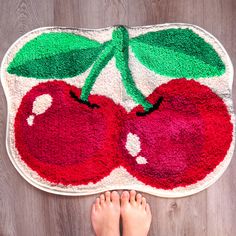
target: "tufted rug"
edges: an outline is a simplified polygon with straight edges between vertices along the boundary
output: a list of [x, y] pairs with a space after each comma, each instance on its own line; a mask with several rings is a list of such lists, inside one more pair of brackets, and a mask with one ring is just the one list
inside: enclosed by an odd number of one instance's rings
[[177, 23], [130, 28], [122, 26], [118, 26], [95, 30], [57, 27], [40, 28], [27, 33], [16, 41], [7, 52], [1, 65], [1, 80], [7, 100], [8, 108], [8, 115], [6, 144], [9, 157], [17, 170], [28, 182], [40, 189], [53, 193], [67, 195], [86, 195], [113, 189], [133, 189], [164, 197], [180, 197], [190, 195], [205, 189], [216, 181], [223, 173], [230, 162], [233, 153], [235, 137], [234, 133], [235, 125], [232, 100], [233, 67], [228, 54], [216, 38], [198, 26]]

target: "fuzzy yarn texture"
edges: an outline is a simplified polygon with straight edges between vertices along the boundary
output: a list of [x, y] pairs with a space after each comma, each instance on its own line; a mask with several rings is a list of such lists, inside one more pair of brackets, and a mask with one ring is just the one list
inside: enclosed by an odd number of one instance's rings
[[231, 61], [223, 47], [212, 35], [197, 26], [175, 23], [132, 28], [121, 26], [92, 30], [76, 29], [57, 27], [39, 28], [24, 35], [12, 45], [4, 57], [1, 68], [1, 80], [8, 103], [7, 150], [12, 163], [22, 176], [32, 185], [48, 192], [65, 195], [85, 195], [115, 189], [134, 189], [165, 197], [183, 197], [200, 191], [211, 185], [223, 174], [233, 155], [235, 139], [235, 122], [232, 99], [232, 92], [233, 69]]

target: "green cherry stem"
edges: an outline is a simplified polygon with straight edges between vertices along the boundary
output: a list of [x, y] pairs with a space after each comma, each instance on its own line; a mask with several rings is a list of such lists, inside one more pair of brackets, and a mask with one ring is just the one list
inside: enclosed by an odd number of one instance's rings
[[112, 38], [113, 43], [115, 47], [115, 52], [116, 66], [117, 68], [120, 72], [122, 79], [122, 81], [128, 95], [132, 97], [133, 100], [137, 103], [142, 105], [145, 111], [148, 111], [153, 108], [153, 105], [147, 101], [145, 97], [141, 92], [136, 86], [134, 81], [128, 64], [129, 52], [129, 36], [127, 31], [125, 27], [121, 26], [115, 30], [113, 31]]
[[88, 97], [95, 82], [98, 76], [102, 70], [112, 58], [114, 55], [116, 60], [116, 66], [120, 73], [121, 74], [122, 82], [128, 95], [137, 103], [143, 106], [145, 112], [149, 112], [153, 107], [153, 105], [147, 101], [145, 97], [141, 92], [136, 86], [134, 81], [128, 64], [129, 52], [129, 37], [128, 32], [124, 26], [119, 26], [112, 32], [112, 41], [105, 43], [105, 47], [94, 63], [92, 68], [86, 80], [81, 93], [80, 100], [86, 104], [90, 102], [88, 102]]
[[84, 86], [83, 86], [81, 94], [80, 99], [85, 102], [88, 101], [88, 97], [94, 84], [96, 80], [96, 79], [102, 70], [111, 59], [114, 55], [114, 48], [112, 43], [110, 42], [108, 42], [104, 49], [98, 57], [94, 63], [92, 68], [87, 78], [86, 79]]

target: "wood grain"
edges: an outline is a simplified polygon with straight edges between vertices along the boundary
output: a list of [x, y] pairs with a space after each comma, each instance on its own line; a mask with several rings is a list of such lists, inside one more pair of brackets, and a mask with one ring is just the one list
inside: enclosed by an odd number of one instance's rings
[[[30, 0], [14, 0], [8, 1], [0, 0], [0, 61], [8, 47], [21, 35], [37, 27], [54, 25], [92, 28], [96, 28], [119, 24], [123, 24], [132, 26], [164, 23], [169, 22], [183, 22], [196, 24], [206, 29], [218, 38], [229, 53], [234, 64], [236, 63], [236, 31], [235, 27], [236, 17], [236, 0], [230, 0], [116, 0], [102, 0], [98, 1], [92, 0]], [[65, 197], [53, 195], [38, 190], [29, 184], [16, 172], [7, 155], [5, 145], [6, 101], [1, 87], [0, 90], [0, 213], [0, 236], [42, 236], [46, 235], [85, 236], [93, 235], [90, 220], [90, 207], [96, 196], [78, 197]], [[178, 199], [164, 199], [144, 194], [152, 206], [153, 220], [150, 235], [155, 236], [236, 236], [236, 161], [234, 157], [229, 167], [221, 179], [208, 189], [190, 197]], [[236, 91], [236, 86], [234, 82], [234, 91]], [[233, 93], [235, 103], [236, 97]]]

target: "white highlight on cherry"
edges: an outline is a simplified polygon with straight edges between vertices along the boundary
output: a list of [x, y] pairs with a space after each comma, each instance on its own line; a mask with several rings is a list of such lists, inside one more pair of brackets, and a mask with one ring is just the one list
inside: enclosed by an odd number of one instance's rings
[[33, 103], [33, 107], [32, 112], [37, 115], [42, 114], [52, 105], [52, 97], [48, 94], [45, 94], [38, 96]]
[[134, 157], [138, 155], [138, 154], [141, 150], [141, 146], [139, 138], [136, 134], [129, 133], [127, 136], [126, 147], [126, 148], [130, 154], [131, 155]]
[[147, 164], [148, 163], [145, 157], [139, 156], [137, 157], [136, 158], [136, 162], [139, 164]]
[[43, 114], [52, 104], [52, 97], [48, 94], [42, 94], [44, 95], [37, 96], [34, 101], [33, 104], [32, 112], [33, 114], [28, 116], [27, 121], [28, 125], [31, 126], [33, 125], [35, 116], [41, 114]]
[[34, 119], [35, 115], [31, 115], [27, 118], [27, 122], [29, 126], [32, 126], [33, 124]]
[[136, 156], [140, 153], [141, 149], [141, 144], [139, 136], [130, 132], [131, 133], [128, 133], [126, 142], [126, 146], [125, 146], [131, 156], [136, 157], [136, 162], [139, 164], [146, 164], [148, 163], [145, 157], [140, 156]]

